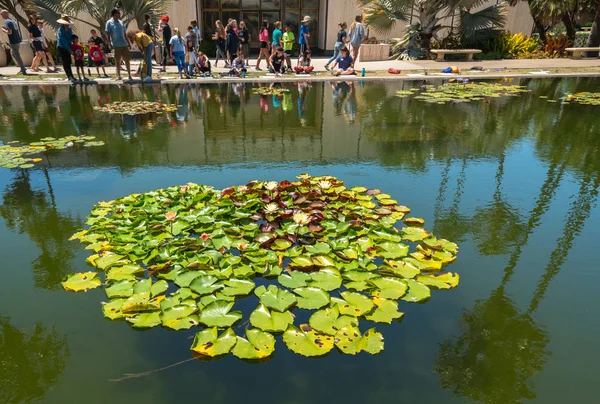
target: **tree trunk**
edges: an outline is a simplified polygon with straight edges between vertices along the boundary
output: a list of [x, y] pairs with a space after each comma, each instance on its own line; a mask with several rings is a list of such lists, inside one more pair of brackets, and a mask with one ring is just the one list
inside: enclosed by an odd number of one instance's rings
[[[600, 1], [596, 1], [596, 12], [587, 45], [587, 47], [598, 47], [600, 44]], [[598, 57], [598, 52], [596, 51], [594, 52], [587, 52], [587, 57]]]
[[571, 46], [573, 46], [575, 42], [576, 31], [574, 18], [571, 18], [575, 16], [574, 15], [570, 13], [565, 13], [562, 17], [562, 21], [566, 29], [567, 39], [571, 41]]
[[536, 0], [527, 0], [534, 23], [536, 30], [539, 34], [540, 39], [544, 45], [546, 42], [546, 37], [547, 27], [543, 23], [539, 17], [540, 13], [537, 7]]

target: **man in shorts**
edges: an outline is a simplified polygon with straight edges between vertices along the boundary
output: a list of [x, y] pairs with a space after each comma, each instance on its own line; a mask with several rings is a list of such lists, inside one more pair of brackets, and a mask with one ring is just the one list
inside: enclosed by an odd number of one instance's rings
[[115, 8], [111, 12], [112, 18], [107, 21], [105, 30], [106, 32], [107, 38], [110, 42], [113, 49], [117, 73], [116, 80], [121, 80], [121, 64], [124, 60], [129, 79], [131, 80], [132, 78], [130, 70], [130, 45], [126, 37], [126, 28], [120, 20], [121, 16], [120, 10]]
[[293, 46], [295, 39], [294, 33], [292, 31], [292, 27], [291, 23], [286, 23], [285, 30], [283, 34], [282, 40], [283, 44], [284, 52], [288, 69], [292, 69], [291, 59]]

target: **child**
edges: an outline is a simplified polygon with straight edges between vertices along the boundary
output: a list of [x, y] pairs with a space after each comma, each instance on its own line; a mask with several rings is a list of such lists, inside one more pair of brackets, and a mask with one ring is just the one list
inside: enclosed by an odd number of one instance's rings
[[79, 44], [79, 39], [77, 35], [72, 35], [72, 43], [71, 48], [72, 52], [75, 62], [76, 69], [79, 80], [81, 81], [81, 75], [86, 82], [89, 79], [85, 76], [84, 67], [84, 50], [80, 43]]
[[100, 67], [102, 67], [104, 79], [110, 77], [106, 73], [104, 59], [104, 55], [99, 45], [95, 43], [91, 37], [88, 43], [89, 45], [89, 50], [90, 60], [91, 64], [96, 67], [98, 77], [100, 77]]
[[241, 52], [245, 55], [246, 59], [246, 66], [250, 65], [249, 64], [249, 58], [248, 60], [249, 50], [250, 34], [248, 30], [244, 21], [240, 21], [240, 27], [238, 32], [238, 36], [240, 44], [240, 48]]
[[198, 55], [198, 62], [196, 67], [202, 75], [207, 76], [211, 76], [211, 66], [210, 62], [208, 58], [203, 52], [199, 52]]
[[48, 61], [49, 61], [52, 66], [52, 72], [57, 73], [59, 70], [56, 66], [51, 53], [48, 47], [48, 45], [44, 32], [44, 27], [43, 29], [44, 24], [43, 20], [39, 19], [38, 19], [37, 23], [41, 33], [41, 35], [43, 39], [42, 44], [42, 48], [45, 53], [47, 60]]
[[298, 74], [310, 74], [314, 69], [314, 68], [311, 64], [311, 51], [310, 49], [306, 49], [303, 55], [300, 56], [298, 60], [298, 64], [295, 68], [294, 66], [294, 71]]
[[292, 31], [292, 25], [288, 22], [285, 27], [285, 33], [283, 33], [282, 41], [283, 43], [284, 53], [286, 57], [287, 66], [291, 71], [292, 67], [291, 62], [292, 50], [295, 39], [294, 33]]
[[285, 58], [284, 51], [282, 47], [278, 47], [275, 51], [269, 58], [269, 71], [277, 75], [281, 75], [285, 72], [285, 68], [284, 64]]
[[[332, 68], [334, 76], [346, 75], [350, 75], [354, 74], [353, 61], [352, 57], [350, 55], [348, 48], [345, 46], [340, 49], [340, 54], [335, 61]], [[337, 65], [338, 69], [335, 69]]]
[[198, 63], [198, 54], [196, 50], [196, 47], [193, 41], [188, 39], [187, 42], [187, 55], [188, 71], [188, 75], [192, 77], [195, 73], [194, 72]]
[[230, 76], [235, 76], [239, 77], [245, 75], [246, 71], [245, 64], [244, 59], [245, 61], [245, 56], [242, 52], [238, 52], [237, 57], [233, 61], [231, 65], [231, 69], [229, 73]]

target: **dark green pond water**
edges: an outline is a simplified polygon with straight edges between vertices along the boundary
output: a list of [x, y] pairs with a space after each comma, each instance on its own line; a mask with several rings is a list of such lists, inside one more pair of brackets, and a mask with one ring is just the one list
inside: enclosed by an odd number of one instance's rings
[[[600, 224], [598, 189], [600, 182], [600, 107], [551, 103], [539, 96], [558, 98], [566, 91], [600, 91], [600, 81], [582, 80], [521, 80], [533, 91], [520, 96], [465, 104], [432, 105], [394, 94], [421, 83], [321, 84], [290, 86], [291, 92], [283, 97], [252, 95], [252, 85], [226, 85], [138, 88], [0, 87], [0, 140], [30, 142], [49, 136], [88, 134], [106, 142], [106, 146], [48, 153], [33, 170], [0, 169], [0, 403], [169, 403], [174, 402], [347, 403], [518, 403], [597, 403], [595, 390], [600, 352], [596, 345], [600, 334], [597, 253]], [[195, 330], [172, 332], [159, 328], [140, 333], [126, 323], [104, 320], [99, 303], [106, 299], [102, 288], [79, 294], [63, 292], [59, 282], [68, 273], [89, 270], [83, 245], [66, 239], [80, 228], [95, 202], [192, 181], [222, 188], [253, 180], [284, 180], [305, 172], [315, 175], [334, 175], [350, 184], [382, 189], [424, 219], [428, 230], [461, 244], [458, 259], [448, 269], [461, 275], [459, 288], [435, 292], [426, 304], [400, 303], [403, 322], [376, 326], [385, 336], [385, 350], [378, 355], [347, 356], [334, 351], [320, 359], [308, 359], [289, 352], [278, 337], [274, 357], [262, 364], [244, 363], [233, 356], [211, 361], [192, 360], [148, 375], [115, 382], [124, 375], [156, 370], [192, 358], [189, 350]], [[109, 116], [95, 112], [92, 107], [114, 100], [165, 100], [179, 105], [177, 113], [150, 118]]]

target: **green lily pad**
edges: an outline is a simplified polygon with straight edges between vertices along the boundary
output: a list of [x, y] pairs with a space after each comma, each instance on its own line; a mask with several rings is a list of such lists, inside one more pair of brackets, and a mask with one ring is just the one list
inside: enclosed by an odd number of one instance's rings
[[152, 312], [148, 313], [139, 313], [132, 317], [127, 317], [127, 321], [132, 324], [133, 327], [138, 328], [151, 328], [161, 324], [160, 313], [158, 312]]
[[99, 258], [95, 261], [95, 266], [101, 270], [105, 270], [111, 267], [116, 265], [123, 257], [123, 256], [117, 254], [111, 253], [107, 253], [107, 254]]
[[241, 359], [253, 360], [266, 358], [271, 355], [275, 349], [275, 339], [271, 334], [255, 329], [250, 330], [246, 330], [246, 339], [238, 336], [237, 341], [232, 351], [233, 355]]
[[223, 294], [227, 296], [246, 296], [254, 289], [255, 285], [253, 281], [241, 279], [237, 279], [233, 278], [224, 282], [225, 287], [222, 291]]
[[133, 285], [137, 282], [134, 280], [126, 280], [126, 279], [111, 283], [109, 287], [105, 288], [105, 291], [109, 299], [118, 298], [130, 297], [133, 293]]
[[112, 320], [122, 319], [128, 316], [122, 312], [122, 306], [126, 299], [113, 299], [107, 303], [102, 305], [102, 309], [105, 317]]
[[201, 312], [199, 316], [199, 322], [209, 327], [229, 327], [242, 318], [242, 313], [239, 311], [230, 311], [234, 304], [235, 303], [221, 300], [218, 300], [207, 305]]
[[421, 283], [414, 280], [409, 279], [406, 280], [408, 287], [408, 291], [402, 298], [402, 300], [410, 302], [421, 302], [429, 299], [431, 295], [430, 290], [427, 286]]
[[329, 294], [325, 291], [321, 289], [312, 287], [307, 287], [303, 288], [297, 288], [292, 291], [297, 295], [297, 307], [305, 309], [318, 309], [328, 304], [330, 300]]
[[283, 340], [286, 345], [291, 351], [304, 356], [321, 356], [330, 352], [334, 345], [334, 340], [332, 336], [319, 333], [308, 325], [302, 324], [299, 329], [291, 325], [288, 328], [283, 334]]
[[254, 326], [264, 331], [273, 332], [282, 332], [286, 330], [290, 324], [293, 324], [293, 315], [288, 311], [281, 312], [269, 310], [265, 305], [261, 304], [250, 314], [250, 323]]
[[151, 286], [150, 291], [152, 297], [156, 297], [156, 296], [164, 294], [167, 290], [168, 288], [168, 284], [169, 283], [164, 280], [159, 280]]
[[296, 303], [297, 299], [293, 294], [288, 291], [279, 288], [274, 285], [270, 285], [268, 289], [263, 286], [258, 287], [255, 291], [255, 293], [259, 298], [262, 304], [269, 308], [282, 312], [287, 310]]
[[163, 326], [176, 330], [188, 329], [194, 326], [198, 325], [198, 317], [194, 314], [197, 310], [196, 305], [179, 304], [162, 310], [160, 316]]
[[332, 303], [335, 303], [338, 307], [340, 314], [356, 317], [361, 316], [369, 312], [373, 309], [373, 302], [367, 297], [359, 293], [351, 292], [346, 291], [341, 293], [342, 299], [332, 298]]
[[287, 274], [281, 274], [278, 278], [278, 282], [282, 285], [291, 289], [293, 289], [307, 286], [308, 282], [310, 278], [310, 275], [306, 273], [297, 271], [292, 271]]
[[192, 345], [190, 349], [204, 356], [215, 357], [229, 353], [235, 345], [237, 341], [236, 335], [230, 327], [219, 336], [217, 327], [213, 327], [204, 330], [196, 334]]
[[358, 320], [354, 317], [350, 316], [340, 315], [339, 310], [337, 305], [332, 305], [334, 306], [322, 309], [313, 313], [309, 320], [309, 325], [314, 329], [324, 334], [330, 335], [334, 335], [342, 328], [349, 325], [358, 326]]
[[311, 273], [310, 276], [310, 280], [307, 284], [311, 287], [314, 287], [322, 289], [326, 291], [332, 291], [340, 288], [342, 283], [342, 279], [340, 273], [337, 269], [333, 268], [324, 268], [319, 271]]
[[216, 277], [211, 275], [200, 275], [195, 278], [189, 285], [190, 289], [201, 296], [204, 295], [212, 294], [218, 290], [222, 289], [226, 286]]
[[379, 289], [373, 293], [379, 297], [396, 300], [405, 295], [407, 290], [407, 286], [404, 280], [388, 277], [384, 277], [370, 280], [370, 282]]
[[415, 280], [427, 286], [433, 287], [437, 289], [449, 289], [457, 286], [459, 282], [459, 274], [445, 273], [437, 276], [433, 275], [418, 275]]
[[96, 277], [97, 273], [93, 272], [86, 272], [82, 273], [77, 273], [71, 274], [65, 277], [61, 283], [61, 284], [65, 290], [78, 292], [81, 291], [85, 291], [96, 288], [102, 284], [102, 281]]
[[357, 327], [347, 326], [338, 331], [335, 336], [335, 344], [343, 353], [348, 354], [355, 355], [361, 351], [365, 351], [371, 354], [376, 354], [382, 351], [384, 347], [383, 336], [373, 328], [368, 330], [364, 335], [361, 335], [360, 331]]
[[391, 324], [392, 320], [403, 318], [404, 313], [398, 311], [398, 304], [396, 301], [378, 297], [374, 297], [373, 301], [375, 308], [373, 312], [365, 316], [366, 319], [374, 322]]
[[418, 227], [404, 227], [401, 232], [402, 239], [412, 242], [417, 242], [425, 239], [431, 235], [428, 232], [422, 228]]

